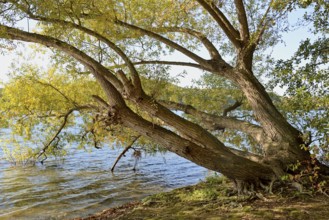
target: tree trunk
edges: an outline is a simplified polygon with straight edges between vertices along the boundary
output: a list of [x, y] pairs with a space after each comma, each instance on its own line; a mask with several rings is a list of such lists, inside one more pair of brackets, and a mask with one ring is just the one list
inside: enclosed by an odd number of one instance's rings
[[244, 69], [238, 69], [232, 74], [234, 82], [241, 88], [253, 110], [255, 118], [260, 124], [264, 131], [265, 135], [261, 143], [265, 157], [264, 162], [272, 165], [283, 170], [286, 170], [288, 166], [297, 162], [303, 162], [311, 160], [308, 150], [303, 149], [304, 142], [299, 131], [289, 124], [287, 120], [277, 109], [263, 86], [253, 74], [252, 72]]
[[182, 139], [174, 133], [168, 130], [144, 120], [134, 112], [127, 108], [120, 110], [120, 114], [125, 118], [123, 122], [124, 125], [133, 129], [141, 134], [154, 140], [158, 143], [165, 147], [170, 151], [175, 153], [199, 165], [212, 170], [220, 172], [224, 175], [232, 179], [234, 179], [255, 184], [268, 183], [276, 176], [269, 166], [264, 165], [257, 163], [236, 155], [229, 151], [214, 150], [202, 147], [190, 141]]

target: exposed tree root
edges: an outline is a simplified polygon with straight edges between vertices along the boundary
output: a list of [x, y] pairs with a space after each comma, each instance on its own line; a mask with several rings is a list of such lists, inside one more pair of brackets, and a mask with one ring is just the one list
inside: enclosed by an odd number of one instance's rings
[[277, 178], [273, 178], [270, 182], [267, 182], [265, 183], [261, 181], [248, 182], [239, 180], [233, 180], [234, 188], [237, 194], [240, 195], [254, 195], [258, 197], [264, 197], [262, 196], [257, 196], [258, 193], [263, 192], [271, 194], [273, 194], [273, 189], [274, 183], [278, 180]]
[[313, 188], [315, 186], [306, 181], [303, 183], [294, 180], [288, 181], [289, 180], [283, 181], [278, 180], [280, 179], [274, 178], [271, 182], [267, 183], [261, 182], [251, 182], [253, 183], [237, 180], [233, 180], [233, 191], [228, 194], [229, 197], [234, 195], [241, 196], [249, 196], [248, 200], [261, 199], [259, 200], [268, 201], [267, 195], [269, 196], [274, 194], [291, 193], [292, 197], [294, 197], [297, 195], [305, 195], [313, 197], [317, 194], [321, 194], [329, 198], [329, 186], [326, 182], [322, 187], [318, 188]]

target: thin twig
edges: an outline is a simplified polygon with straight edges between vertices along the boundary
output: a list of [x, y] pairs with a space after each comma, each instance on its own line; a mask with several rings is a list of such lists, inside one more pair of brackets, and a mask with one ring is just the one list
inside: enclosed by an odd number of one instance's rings
[[60, 127], [57, 131], [56, 133], [46, 145], [44, 145], [43, 149], [38, 153], [36, 159], [40, 158], [40, 156], [45, 155], [45, 159], [41, 161], [42, 164], [47, 157], [45, 154], [47, 149], [48, 149], [61, 132], [67, 124], [68, 118], [74, 111], [90, 108], [90, 106], [81, 106], [79, 107], [70, 109], [64, 116], [64, 119]]
[[32, 78], [29, 80], [34, 81], [44, 86], [47, 86], [53, 89], [66, 99], [69, 103], [71, 103], [75, 106], [77, 106], [77, 103], [66, 95], [56, 87], [53, 85], [49, 83], [40, 81], [41, 80], [34, 79]]
[[44, 155], [46, 151], [56, 138], [61, 132], [65, 126], [67, 122], [67, 120], [69, 116], [75, 109], [71, 109], [65, 114], [63, 122], [60, 127], [57, 131], [56, 133], [51, 139], [43, 148], [39, 153], [37, 157], [37, 159], [42, 155]]

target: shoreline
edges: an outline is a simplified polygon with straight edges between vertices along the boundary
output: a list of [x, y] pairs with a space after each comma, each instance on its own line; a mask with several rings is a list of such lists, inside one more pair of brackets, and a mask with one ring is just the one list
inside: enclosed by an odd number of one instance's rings
[[132, 201], [119, 206], [114, 207], [106, 209], [102, 211], [89, 216], [84, 217], [80, 217], [71, 219], [72, 220], [90, 220], [109, 219], [113, 219], [124, 215], [128, 212], [130, 211], [137, 206], [142, 204], [141, 201]]
[[89, 216], [78, 218], [74, 218], [74, 220], [93, 220], [114, 219], [123, 220], [154, 219], [158, 220], [161, 219], [165, 220], [184, 219], [188, 220], [193, 219], [244, 219], [248, 220], [275, 219], [312, 219], [317, 220], [326, 219], [329, 215], [329, 200], [326, 196], [319, 194], [312, 196], [299, 193], [292, 189], [288, 188], [282, 189], [274, 194], [267, 194], [256, 197], [244, 196], [232, 196], [232, 184], [222, 177], [212, 177], [204, 181], [194, 185], [176, 189], [168, 192], [160, 193], [148, 196], [141, 200], [127, 203], [117, 207], [107, 209]]

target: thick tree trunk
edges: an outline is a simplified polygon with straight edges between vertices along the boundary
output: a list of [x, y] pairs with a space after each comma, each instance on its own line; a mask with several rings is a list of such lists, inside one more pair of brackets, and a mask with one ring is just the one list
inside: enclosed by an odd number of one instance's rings
[[234, 81], [241, 89], [253, 110], [255, 118], [260, 124], [263, 129], [265, 134], [261, 143], [265, 156], [265, 162], [270, 164], [278, 169], [285, 170], [288, 166], [297, 162], [297, 161], [302, 162], [308, 161], [311, 159], [308, 151], [303, 148], [304, 144], [300, 132], [288, 123], [287, 119], [277, 110], [264, 87], [252, 73], [252, 72], [242, 68], [233, 71], [232, 77]]
[[241, 157], [229, 151], [215, 150], [202, 147], [190, 141], [181, 138], [172, 132], [159, 126], [158, 126], [146, 121], [128, 108], [120, 109], [120, 114], [125, 118], [123, 122], [124, 125], [133, 129], [143, 135], [157, 141], [160, 144], [164, 146], [169, 150], [199, 165], [212, 170], [217, 171], [230, 178], [252, 183], [256, 185], [260, 183], [269, 183], [276, 176], [269, 166], [263, 165]]
[[292, 142], [292, 143], [296, 141], [296, 137], [298, 137], [300, 133], [293, 127], [292, 127], [274, 105], [271, 99], [263, 86], [252, 73], [246, 72], [242, 70], [238, 70], [236, 74], [235, 81], [241, 89], [245, 95], [247, 99], [253, 110], [256, 120], [259, 121], [268, 137], [275, 141], [287, 140]]

